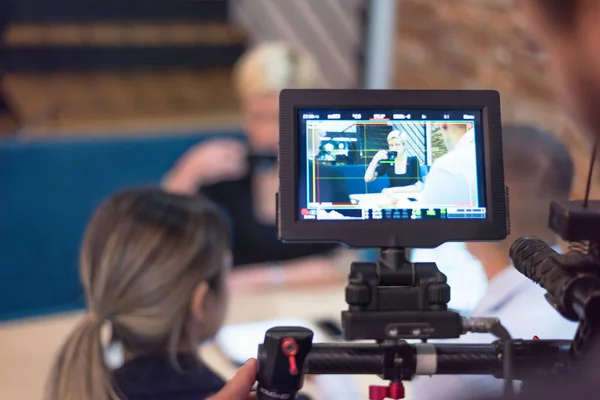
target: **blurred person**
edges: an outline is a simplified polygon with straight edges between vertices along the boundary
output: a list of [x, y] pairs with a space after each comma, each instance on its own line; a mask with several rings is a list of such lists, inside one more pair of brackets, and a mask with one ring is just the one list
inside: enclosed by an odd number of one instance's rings
[[310, 54], [283, 43], [264, 43], [249, 50], [237, 63], [234, 73], [234, 81], [241, 104], [244, 127], [249, 139], [249, 147], [237, 141], [217, 139], [201, 143], [188, 151], [171, 170], [164, 181], [164, 187], [169, 191], [188, 194], [200, 191], [225, 208], [229, 215], [233, 226], [233, 246], [234, 268], [230, 281], [233, 290], [256, 290], [270, 286], [309, 285], [317, 283], [337, 282], [344, 278], [351, 261], [356, 260], [356, 254], [331, 244], [283, 244], [278, 240], [275, 226], [276, 212], [275, 196], [279, 186], [277, 159], [279, 136], [279, 92], [286, 88], [316, 88], [318, 78], [318, 67]]
[[379, 150], [375, 155], [367, 168], [364, 178], [365, 182], [371, 182], [384, 175], [388, 175], [390, 182], [390, 186], [382, 191], [386, 194], [418, 192], [421, 191], [423, 187], [420, 174], [420, 164], [417, 156], [409, 156], [406, 151], [406, 146], [408, 138], [407, 133], [394, 130], [388, 134], [387, 139], [389, 150]]
[[[116, 194], [105, 201], [95, 213], [86, 230], [80, 256], [80, 273], [86, 296], [87, 314], [70, 335], [62, 347], [50, 374], [45, 399], [50, 400], [101, 400], [116, 399], [139, 400], [148, 399], [161, 400], [204, 399], [223, 388], [225, 382], [197, 357], [197, 346], [216, 334], [224, 320], [227, 304], [226, 278], [231, 264], [230, 235], [226, 219], [217, 206], [205, 198], [170, 194], [158, 189], [129, 189]], [[125, 364], [112, 373], [104, 362], [101, 334], [105, 327], [111, 327], [113, 336], [121, 342], [125, 350]]]
[[470, 205], [476, 202], [477, 194], [477, 174], [474, 129], [473, 123], [449, 123], [441, 125], [441, 134], [448, 152], [434, 161], [423, 187], [422, 196], [423, 204], [435, 206], [462, 205]]
[[[536, 236], [552, 246], [558, 245], [557, 237], [548, 227], [549, 203], [553, 200], [567, 200], [570, 195], [574, 171], [573, 162], [567, 149], [562, 143], [549, 134], [528, 126], [510, 126], [503, 129], [505, 179], [510, 191], [511, 232], [507, 238], [500, 242], [477, 242], [467, 243], [468, 251], [480, 261], [488, 279], [487, 292], [471, 315], [475, 317], [498, 317], [514, 338], [531, 339], [536, 335], [543, 339], [573, 339], [577, 325], [563, 318], [544, 298], [545, 290], [525, 277], [512, 266], [509, 257], [509, 249], [515, 239], [527, 235]], [[446, 398], [457, 399], [476, 399], [482, 396], [502, 395], [503, 381], [490, 376], [435, 376], [416, 379], [413, 386], [414, 398], [421, 400]], [[468, 334], [450, 342], [475, 343], [492, 343], [496, 337], [486, 334]], [[471, 273], [465, 269], [464, 274]]]

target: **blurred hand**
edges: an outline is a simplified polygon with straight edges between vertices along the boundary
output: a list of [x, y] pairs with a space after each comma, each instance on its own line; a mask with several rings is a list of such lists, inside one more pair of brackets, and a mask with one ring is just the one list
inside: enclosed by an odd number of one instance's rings
[[224, 181], [234, 180], [242, 177], [248, 171], [247, 158], [247, 151], [245, 145], [236, 140], [229, 139], [225, 140], [212, 140], [196, 145], [183, 156], [164, 182], [165, 188], [174, 192], [193, 193], [200, 187]]
[[268, 267], [251, 265], [233, 271], [229, 274], [227, 282], [229, 291], [236, 294], [253, 292], [265, 287], [268, 286], [268, 276], [266, 274]]
[[268, 170], [263, 170], [254, 174], [252, 181], [253, 199], [254, 197], [253, 205], [254, 217], [260, 222], [265, 225], [274, 225], [276, 221], [276, 214], [277, 210], [276, 201], [276, 194], [279, 188], [279, 171], [277, 167], [274, 167]]
[[388, 158], [388, 152], [384, 150], [379, 150], [373, 158], [372, 162], [376, 163], [380, 161], [384, 160]]
[[256, 359], [250, 359], [239, 369], [235, 375], [219, 392], [207, 399], [208, 400], [245, 400], [252, 399], [256, 396], [253, 393], [251, 396], [251, 391], [256, 381], [256, 376], [258, 372], [258, 365]]

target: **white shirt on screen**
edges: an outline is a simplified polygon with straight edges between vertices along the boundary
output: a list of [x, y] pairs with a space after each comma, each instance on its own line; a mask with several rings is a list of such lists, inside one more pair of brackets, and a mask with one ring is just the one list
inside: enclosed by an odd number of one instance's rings
[[472, 129], [464, 134], [456, 144], [455, 148], [434, 161], [424, 183], [424, 187], [422, 193], [422, 202], [427, 205], [436, 206], [463, 205], [477, 205], [478, 198], [477, 181], [477, 169], [475, 139], [474, 130]]
[[[543, 339], [573, 339], [578, 325], [565, 319], [545, 300], [545, 290], [532, 282], [511, 266], [493, 278], [489, 284], [487, 293], [471, 315], [475, 317], [497, 317], [510, 332], [512, 337], [516, 339], [531, 339], [536, 335]], [[460, 375], [435, 375], [431, 377], [417, 377], [410, 388], [409, 399], [422, 400], [435, 400], [442, 399], [467, 400], [501, 396], [503, 389], [503, 381], [490, 376]], [[494, 336], [487, 334], [466, 334], [459, 339], [443, 341], [449, 343], [490, 343], [496, 340]]]

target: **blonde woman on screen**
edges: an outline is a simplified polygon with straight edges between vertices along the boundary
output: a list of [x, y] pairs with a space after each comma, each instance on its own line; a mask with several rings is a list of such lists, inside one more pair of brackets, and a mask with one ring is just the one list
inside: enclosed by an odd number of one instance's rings
[[235, 140], [216, 139], [200, 143], [185, 153], [168, 174], [163, 184], [167, 190], [180, 193], [193, 193], [202, 192], [226, 210], [233, 226], [233, 242], [234, 268], [230, 282], [234, 290], [256, 290], [272, 286], [307, 285], [339, 281], [345, 274], [352, 259], [356, 260], [357, 256], [346, 251], [340, 251], [338, 246], [327, 244], [283, 244], [277, 240], [275, 221], [276, 212], [275, 195], [278, 189], [278, 176], [277, 155], [279, 139], [279, 92], [287, 88], [308, 89], [317, 87], [319, 74], [317, 64], [310, 54], [286, 43], [269, 42], [250, 49], [236, 64], [233, 77], [242, 113], [243, 127], [248, 139], [247, 143]]
[[[109, 198], [97, 210], [86, 230], [80, 258], [80, 274], [86, 297], [87, 314], [66, 340], [51, 371], [45, 400], [85, 400], [204, 399], [222, 389], [224, 381], [207, 367], [196, 355], [197, 346], [203, 341], [214, 337], [223, 322], [227, 306], [227, 289], [225, 283], [231, 261], [228, 225], [219, 208], [207, 199], [196, 196], [191, 197], [167, 193], [159, 189], [136, 189], [121, 192]], [[126, 364], [112, 372], [105, 363], [101, 332], [105, 326], [109, 326], [115, 339], [123, 344]]]
[[394, 130], [387, 135], [387, 141], [389, 150], [379, 150], [375, 155], [367, 168], [364, 178], [366, 182], [371, 182], [383, 175], [388, 175], [390, 182], [390, 186], [382, 191], [386, 194], [418, 192], [422, 190], [423, 184], [421, 180], [420, 167], [419, 161], [417, 157], [408, 155], [406, 149], [408, 138], [407, 133]]

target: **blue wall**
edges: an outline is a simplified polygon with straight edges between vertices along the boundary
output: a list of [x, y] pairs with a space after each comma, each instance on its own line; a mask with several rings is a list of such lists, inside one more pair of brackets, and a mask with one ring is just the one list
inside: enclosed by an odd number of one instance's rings
[[0, 320], [73, 309], [83, 306], [83, 294], [78, 277], [78, 253], [84, 228], [93, 211], [105, 197], [124, 187], [135, 185], [156, 185], [180, 155], [193, 144], [212, 136], [204, 134], [177, 136], [171, 134], [160, 137], [62, 140], [26, 142], [13, 140], [0, 142]]

